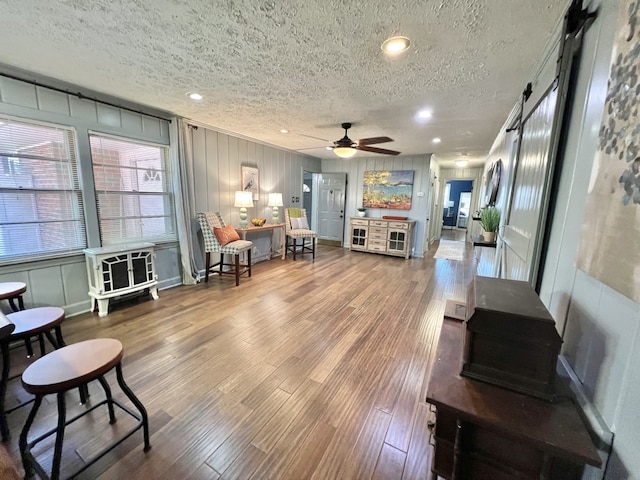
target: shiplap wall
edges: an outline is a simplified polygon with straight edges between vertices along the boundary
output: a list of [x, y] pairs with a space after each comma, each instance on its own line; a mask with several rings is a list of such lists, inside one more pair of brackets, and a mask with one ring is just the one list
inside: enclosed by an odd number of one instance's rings
[[[89, 142], [89, 131], [97, 132], [168, 145], [169, 141], [169, 121], [102, 104], [92, 101], [5, 77], [0, 77], [0, 112], [18, 119], [28, 119], [55, 124], [72, 126], [76, 130], [79, 165], [79, 175], [85, 192], [84, 203], [88, 242], [89, 247], [100, 246], [99, 234]], [[86, 267], [83, 253], [60, 258], [0, 266], [0, 281], [19, 281], [27, 284], [27, 290], [23, 297], [27, 308], [48, 305], [62, 306], [68, 315], [87, 311], [90, 307]], [[178, 245], [173, 242], [156, 246], [156, 264], [160, 288], [181, 284]], [[89, 91], [84, 94], [93, 96]], [[0, 308], [7, 309], [3, 304]], [[79, 91], [74, 88], [69, 91]]]
[[[576, 251], [584, 216], [589, 214], [584, 207], [603, 114], [615, 32], [621, 1], [593, 0], [583, 4], [590, 11], [598, 11], [597, 20], [585, 31], [580, 62], [576, 72], [574, 97], [571, 105], [563, 155], [560, 160], [561, 172], [555, 197], [555, 205], [539, 294], [554, 318], [563, 339], [561, 358], [566, 366], [574, 372], [593, 411], [588, 415], [593, 427], [607, 437], [607, 428], [614, 433], [613, 450], [608, 462], [605, 457], [602, 470], [587, 466], [583, 479], [640, 480], [640, 457], [637, 453], [637, 446], [640, 442], [640, 416], [638, 410], [640, 395], [640, 306], [574, 266]], [[500, 132], [492, 151], [491, 162], [510, 151], [511, 139]], [[547, 68], [541, 73], [544, 78], [549, 78], [545, 71], [555, 71], [555, 55], [549, 55]], [[512, 176], [510, 162], [505, 162], [507, 180]], [[498, 204], [506, 207], [506, 199], [500, 192]], [[514, 196], [530, 194], [525, 190], [513, 192]], [[538, 86], [547, 85], [549, 81], [537, 81]]]
[[[284, 206], [280, 208], [280, 220], [284, 219], [283, 207], [302, 207], [303, 171], [318, 173], [321, 167], [320, 159], [226, 134], [204, 126], [190, 129], [193, 146], [192, 183], [194, 187], [193, 195], [196, 212], [219, 211], [227, 224], [239, 225], [239, 208], [233, 206], [235, 192], [241, 188], [241, 165], [259, 168], [259, 198], [254, 204], [254, 208], [248, 208], [248, 219], [255, 217], [264, 217], [270, 222], [273, 208], [267, 206], [268, 194], [277, 192], [282, 193]], [[268, 258], [271, 246], [271, 232], [266, 231], [261, 233], [251, 235], [248, 239], [254, 243], [253, 260], [258, 261]], [[192, 217], [192, 227], [196, 262], [199, 270], [204, 271], [204, 255], [200, 230], [196, 219]], [[292, 197], [298, 197], [298, 202], [294, 201]]]
[[412, 256], [420, 257], [424, 256], [425, 236], [425, 226], [428, 213], [428, 199], [431, 194], [430, 173], [430, 155], [401, 156], [394, 157], [390, 156], [363, 157], [357, 156], [350, 159], [322, 159], [322, 173], [346, 173], [347, 181], [345, 226], [343, 244], [346, 248], [350, 246], [348, 219], [356, 214], [356, 208], [362, 206], [363, 193], [364, 189], [363, 180], [365, 171], [400, 170], [414, 170], [412, 205], [411, 210], [367, 209], [367, 217], [379, 217], [386, 215], [406, 216], [410, 219], [416, 220]]

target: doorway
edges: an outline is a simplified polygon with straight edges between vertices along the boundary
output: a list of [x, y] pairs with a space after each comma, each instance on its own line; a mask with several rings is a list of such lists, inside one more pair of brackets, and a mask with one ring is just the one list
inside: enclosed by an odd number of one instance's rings
[[473, 185], [473, 180], [447, 180], [444, 190], [442, 206], [442, 225], [441, 238], [458, 241], [465, 241], [467, 237], [467, 230], [471, 228], [471, 220], [470, 216], [472, 199]]

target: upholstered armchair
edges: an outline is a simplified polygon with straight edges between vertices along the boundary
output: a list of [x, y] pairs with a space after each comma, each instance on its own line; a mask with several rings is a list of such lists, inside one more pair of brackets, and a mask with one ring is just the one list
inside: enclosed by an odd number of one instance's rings
[[[240, 275], [247, 273], [247, 277], [251, 277], [251, 254], [253, 245], [251, 241], [240, 240], [238, 235], [231, 225], [227, 226], [219, 212], [206, 212], [202, 213], [198, 213], [197, 217], [200, 224], [203, 237], [206, 256], [205, 263], [205, 283], [208, 282], [209, 273], [230, 274], [235, 276], [236, 287], [238, 286]], [[220, 260], [217, 264], [210, 265], [211, 257], [212, 252], [220, 254]], [[234, 255], [234, 263], [224, 263], [224, 255]], [[246, 263], [240, 264], [240, 254], [246, 253]], [[226, 271], [224, 267], [230, 267]], [[219, 266], [219, 270], [214, 269]]]
[[[296, 261], [296, 255], [303, 255], [306, 253], [311, 253], [314, 260], [315, 258], [316, 239], [317, 235], [316, 232], [309, 229], [308, 219], [304, 208], [285, 208], [285, 217], [286, 251], [293, 253], [293, 260]], [[301, 239], [302, 243], [298, 245], [298, 239]], [[290, 238], [292, 241], [292, 245], [289, 244]], [[309, 244], [305, 241], [309, 239]]]

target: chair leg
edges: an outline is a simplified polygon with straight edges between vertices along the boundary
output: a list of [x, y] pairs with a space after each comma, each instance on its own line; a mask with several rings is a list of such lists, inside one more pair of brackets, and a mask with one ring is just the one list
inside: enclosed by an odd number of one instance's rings
[[209, 276], [210, 260], [210, 252], [206, 252], [205, 267], [205, 283], [209, 282], [208, 281]]
[[248, 275], [249, 279], [251, 277], [252, 269], [252, 261], [251, 254], [252, 256], [251, 250], [250, 248], [247, 252], [248, 270]]
[[220, 276], [222, 277], [223, 270], [224, 264], [224, 254], [222, 253], [220, 253], [220, 262], [219, 266]]
[[[295, 262], [296, 258], [297, 242], [297, 238], [294, 238], [293, 241], [293, 259]], [[304, 240], [303, 241], [304, 243]]]
[[240, 268], [240, 259], [239, 261], [240, 254], [238, 253], [234, 255], [235, 269], [235, 280], [236, 286], [239, 286]]
[[314, 237], [311, 239], [312, 243], [312, 258], [315, 259], [316, 247], [316, 238]]

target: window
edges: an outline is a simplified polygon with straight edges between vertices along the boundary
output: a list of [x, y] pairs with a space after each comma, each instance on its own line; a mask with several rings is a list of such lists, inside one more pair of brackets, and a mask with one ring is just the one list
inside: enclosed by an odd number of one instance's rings
[[176, 239], [173, 199], [169, 186], [168, 165], [168, 147], [142, 143], [94, 134], [90, 134], [90, 140], [100, 231], [102, 245], [108, 245], [138, 241], [168, 241]]
[[65, 253], [76, 253], [86, 247], [85, 224], [83, 214], [82, 194], [78, 182], [75, 132], [70, 128], [14, 119], [0, 115], [0, 262], [9, 262], [28, 258], [56, 256]]

